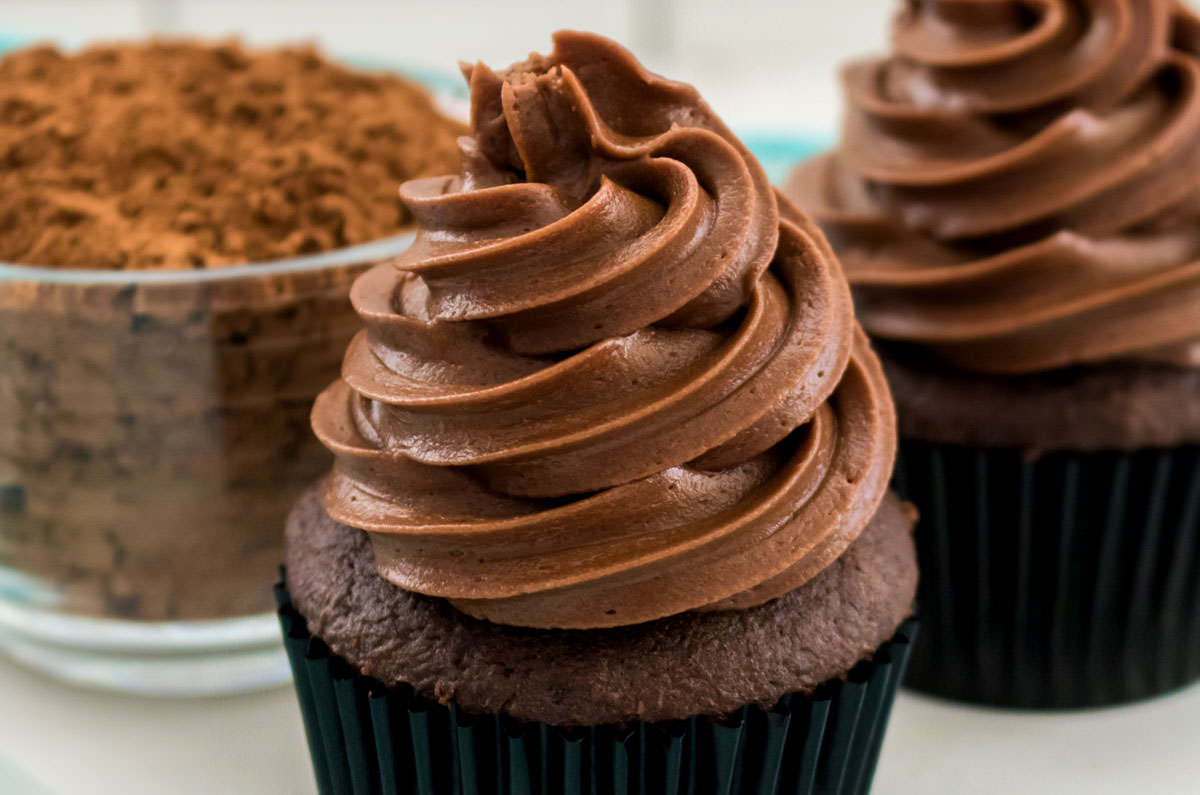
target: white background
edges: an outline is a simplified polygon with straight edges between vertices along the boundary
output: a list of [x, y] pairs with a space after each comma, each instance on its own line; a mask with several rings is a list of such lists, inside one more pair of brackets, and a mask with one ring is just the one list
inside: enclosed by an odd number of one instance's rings
[[549, 33], [559, 28], [586, 29], [612, 36], [635, 48], [640, 57], [659, 72], [696, 84], [715, 108], [735, 127], [790, 129], [797, 125], [830, 128], [837, 116], [836, 65], [850, 55], [882, 50], [895, 0], [517, 0], [85, 0], [0, 0], [0, 34], [52, 35], [71, 42], [146, 34], [154, 30], [220, 36], [236, 34], [255, 44], [314, 39], [333, 52], [455, 73], [458, 60], [482, 60], [499, 67], [549, 48]]
[[[0, 34], [56, 37], [69, 42], [138, 35], [154, 30], [211, 35], [239, 34], [256, 43], [301, 39], [316, 40], [334, 52], [453, 73], [457, 59], [481, 59], [500, 66], [548, 47], [550, 31], [560, 27], [593, 29], [631, 44], [654, 69], [697, 84], [715, 108], [742, 132], [828, 132], [835, 128], [840, 106], [835, 66], [848, 57], [883, 49], [892, 0], [685, 0], [653, 2], [586, 0], [443, 0], [420, 2], [353, 0], [0, 0]], [[288, 689], [233, 698], [192, 701], [147, 699], [81, 691], [51, 682], [0, 661], [0, 795], [191, 795], [306, 795], [314, 790], [294, 696]], [[1034, 716], [954, 707], [907, 694], [899, 700], [874, 791], [878, 795], [1062, 795], [1194, 795], [1200, 792], [1200, 688], [1134, 707], [1058, 716]]]

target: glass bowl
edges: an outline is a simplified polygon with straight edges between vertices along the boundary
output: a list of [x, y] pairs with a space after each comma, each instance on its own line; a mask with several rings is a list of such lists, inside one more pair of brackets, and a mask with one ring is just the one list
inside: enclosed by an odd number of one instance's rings
[[408, 247], [411, 233], [340, 250], [275, 262], [189, 271], [92, 271], [0, 264], [0, 649], [19, 661], [75, 683], [148, 693], [201, 694], [257, 688], [287, 681], [288, 673], [273, 615], [271, 586], [281, 559], [285, 515], [303, 490], [329, 468], [331, 458], [309, 431], [309, 411], [316, 394], [339, 375], [342, 352], [361, 325], [347, 298], [355, 276]]

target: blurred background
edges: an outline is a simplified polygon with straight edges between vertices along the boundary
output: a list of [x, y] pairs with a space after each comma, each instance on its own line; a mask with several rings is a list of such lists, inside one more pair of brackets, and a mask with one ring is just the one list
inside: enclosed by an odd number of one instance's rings
[[499, 4], [477, 0], [93, 0], [0, 0], [0, 34], [24, 39], [52, 37], [67, 44], [158, 33], [212, 37], [237, 35], [253, 45], [312, 40], [339, 57], [391, 64], [454, 78], [458, 59], [481, 60], [498, 67], [523, 58], [528, 52], [549, 50], [549, 33], [559, 28], [587, 29], [621, 40], [655, 71], [695, 84], [725, 120], [742, 133], [824, 133], [834, 130], [839, 114], [839, 85], [833, 77], [838, 63], [848, 57], [882, 50], [896, 0], [840, 0], [836, 5], [816, 0], [697, 0], [510, 0]]

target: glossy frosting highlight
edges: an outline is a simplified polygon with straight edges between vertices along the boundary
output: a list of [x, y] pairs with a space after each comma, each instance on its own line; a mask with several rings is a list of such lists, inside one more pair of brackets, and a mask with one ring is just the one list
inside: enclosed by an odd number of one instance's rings
[[481, 64], [464, 68], [472, 96], [472, 137], [462, 139], [463, 175], [407, 182], [401, 194], [420, 228], [408, 253], [361, 276], [351, 297], [366, 327], [347, 350], [342, 378], [319, 398], [313, 414], [315, 432], [338, 458], [323, 500], [332, 518], [370, 533], [380, 575], [402, 588], [449, 599], [467, 614], [506, 624], [546, 628], [589, 628], [639, 623], [691, 610], [743, 608], [764, 602], [802, 585], [835, 560], [862, 532], [882, 501], [894, 457], [894, 416], [879, 365], [854, 322], [848, 288], [832, 251], [810, 220], [779, 202], [760, 166], [690, 87], [649, 74], [619, 45], [587, 34], [559, 33], [553, 51], [498, 73]]
[[928, 348], [961, 367], [982, 372], [1031, 373], [1108, 360], [1151, 359], [1186, 367], [1200, 365], [1200, 22], [1174, 0], [909, 0], [897, 18], [890, 57], [849, 65], [844, 74], [848, 111], [842, 145], [832, 153], [803, 165], [791, 178], [785, 192], [816, 217], [838, 252], [855, 292], [860, 320], [871, 335]]

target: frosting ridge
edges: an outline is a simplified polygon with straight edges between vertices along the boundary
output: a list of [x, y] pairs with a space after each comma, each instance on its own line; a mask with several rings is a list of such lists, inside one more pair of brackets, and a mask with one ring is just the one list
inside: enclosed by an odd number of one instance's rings
[[878, 338], [921, 345], [966, 369], [998, 373], [1029, 373], [1116, 359], [1153, 359], [1190, 367], [1200, 362], [1200, 21], [1175, 0], [908, 0], [896, 20], [891, 56], [849, 65], [843, 74], [849, 108], [839, 149], [798, 168], [785, 192], [817, 217], [846, 267], [864, 327]]
[[370, 533], [380, 575], [402, 588], [445, 598], [470, 615], [519, 626], [585, 628], [633, 624], [691, 610], [734, 609], [759, 604], [800, 586], [836, 559], [865, 528], [883, 499], [894, 456], [894, 416], [878, 362], [854, 322], [849, 291], [834, 254], [811, 221], [777, 198], [760, 166], [690, 87], [649, 74], [619, 45], [588, 34], [559, 33], [553, 51], [498, 73], [481, 64], [463, 67], [472, 95], [472, 137], [462, 139], [463, 175], [409, 182], [400, 191], [420, 229], [411, 250], [359, 278], [351, 298], [365, 326], [346, 352], [342, 378], [317, 399], [313, 428], [337, 459], [323, 499], [332, 518]]

